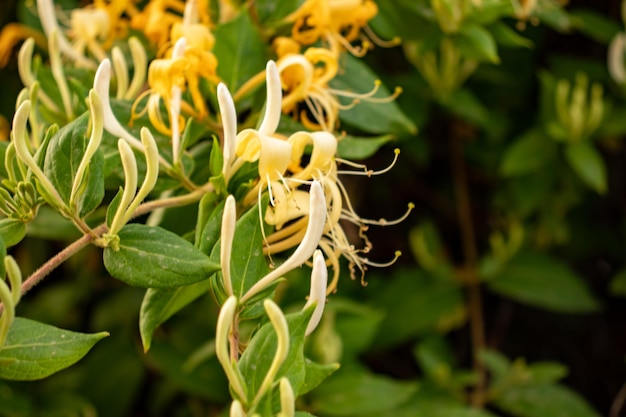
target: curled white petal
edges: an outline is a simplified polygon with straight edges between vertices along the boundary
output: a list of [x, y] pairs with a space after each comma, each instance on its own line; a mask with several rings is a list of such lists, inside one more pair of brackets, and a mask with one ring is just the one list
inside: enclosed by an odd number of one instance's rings
[[287, 377], [281, 377], [279, 384], [280, 399], [281, 409], [279, 417], [295, 417], [295, 397], [293, 389]]
[[88, 59], [74, 50], [69, 42], [62, 33], [57, 21], [54, 9], [54, 5], [52, 0], [37, 0], [37, 8], [39, 17], [46, 36], [49, 38], [55, 29], [59, 32], [58, 38], [59, 47], [63, 53], [72, 59], [80, 66], [91, 69], [95, 68], [94, 62]]
[[229, 351], [229, 333], [236, 313], [237, 305], [237, 298], [234, 296], [230, 296], [223, 305], [220, 311], [217, 322], [216, 331], [216, 356], [222, 367], [234, 391], [237, 393], [241, 400], [245, 400], [246, 397], [245, 390], [239, 375], [235, 369], [237, 365], [231, 361]]
[[233, 295], [233, 291], [230, 272], [230, 264], [236, 221], [236, 203], [235, 198], [230, 194], [225, 201], [224, 211], [222, 219], [221, 236], [220, 263], [222, 268], [223, 282], [227, 295]]
[[243, 303], [262, 290], [289, 271], [301, 265], [309, 259], [318, 245], [325, 227], [327, 208], [324, 193], [321, 184], [317, 181], [313, 181], [310, 188], [309, 219], [306, 231], [302, 241], [290, 257], [285, 262], [265, 276], [254, 285], [250, 289], [242, 298], [241, 301]]
[[125, 139], [133, 147], [137, 149], [143, 149], [143, 146], [140, 141], [128, 132], [120, 123], [115, 116], [110, 105], [109, 92], [111, 77], [111, 63], [109, 59], [105, 59], [100, 64], [96, 72], [94, 79], [94, 87], [102, 103], [104, 120], [104, 128], [113, 135]]
[[275, 62], [270, 60], [266, 66], [266, 79], [267, 97], [264, 117], [258, 131], [260, 135], [272, 135], [277, 129], [280, 119], [282, 103], [282, 93], [280, 76], [277, 69]]
[[230, 175], [230, 168], [235, 157], [236, 148], [237, 124], [236, 109], [231, 95], [226, 86], [222, 83], [220, 83], [217, 88], [217, 95], [224, 133], [223, 148], [223, 163], [222, 172], [227, 182]]
[[312, 333], [320, 322], [325, 306], [328, 274], [324, 258], [321, 250], [315, 250], [311, 278], [311, 285], [309, 298], [305, 306], [305, 308], [316, 302], [316, 306], [305, 331], [305, 335], [308, 335]]
[[271, 388], [280, 368], [286, 359], [289, 353], [289, 331], [287, 322], [284, 314], [278, 305], [270, 299], [264, 299], [264, 307], [277, 336], [277, 345], [275, 354], [272, 362], [254, 398], [253, 403], [254, 404], [261, 400], [267, 391]]

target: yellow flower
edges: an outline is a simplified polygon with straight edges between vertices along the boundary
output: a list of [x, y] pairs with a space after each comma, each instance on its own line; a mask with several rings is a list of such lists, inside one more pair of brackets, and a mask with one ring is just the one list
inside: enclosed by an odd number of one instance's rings
[[39, 48], [47, 49], [47, 40], [44, 34], [27, 26], [17, 23], [7, 23], [2, 29], [0, 33], [0, 68], [6, 67], [13, 53], [14, 47], [20, 42], [32, 37]]
[[[339, 111], [351, 108], [361, 101], [378, 102], [392, 101], [402, 92], [398, 87], [391, 96], [383, 98], [374, 98], [381, 84], [378, 80], [371, 91], [360, 94], [331, 88], [328, 84], [338, 74], [338, 62], [337, 57], [331, 50], [324, 48], [310, 47], [303, 54], [295, 52], [294, 44], [281, 39], [275, 45], [279, 56], [277, 67], [281, 76], [282, 86], [285, 93], [282, 103], [282, 109], [284, 113], [293, 114], [308, 130], [319, 130], [332, 131], [336, 128]], [[349, 98], [350, 102], [346, 104], [340, 102], [339, 97]], [[304, 110], [300, 104], [306, 105]]]
[[[131, 112], [132, 113], [131, 122], [142, 115], [147, 111], [150, 120], [154, 127], [162, 133], [168, 135], [172, 133], [171, 129], [163, 120], [160, 109], [162, 99], [169, 108], [173, 95], [173, 89], [177, 88], [181, 90], [185, 90], [187, 62], [182, 58], [171, 58], [169, 59], [156, 59], [151, 62], [148, 74], [148, 83], [150, 88], [138, 97], [133, 106]], [[137, 113], [136, 108], [139, 103], [148, 94], [148, 101], [145, 107], [141, 112]], [[181, 130], [185, 120], [181, 120]]]
[[[373, 172], [360, 165], [337, 159], [337, 138], [328, 131], [298, 132], [285, 139], [276, 133], [282, 105], [282, 89], [277, 67], [270, 61], [266, 67], [267, 98], [265, 114], [259, 129], [245, 129], [236, 136], [236, 156], [232, 159], [230, 145], [235, 129], [234, 106], [225, 87], [219, 86], [218, 93], [224, 128], [225, 161], [224, 170], [229, 178], [246, 162], [258, 162], [259, 181], [243, 200], [243, 206], [249, 206], [260, 200], [261, 192], [268, 191], [270, 198], [270, 204], [262, 221], [276, 228], [270, 236], [264, 237], [266, 246], [263, 252], [269, 255], [282, 252], [300, 246], [307, 234], [313, 209], [310, 202], [311, 184], [317, 184], [325, 199], [326, 215], [320, 237], [316, 242], [334, 269], [334, 276], [327, 289], [329, 293], [335, 290], [339, 276], [339, 257], [344, 256], [349, 262], [353, 272], [357, 269], [364, 273], [368, 265], [379, 265], [362, 256], [370, 250], [371, 245], [363, 233], [370, 224], [394, 224], [404, 219], [408, 213], [400, 219], [389, 222], [385, 220], [372, 221], [359, 217], [353, 210], [346, 190], [339, 179], [338, 163], [346, 163], [364, 170], [349, 172], [358, 175], [375, 175], [386, 171]], [[364, 243], [364, 248], [357, 248], [349, 241], [341, 223], [344, 219], [359, 226]], [[310, 154], [304, 157], [310, 148]]]
[[[297, 11], [286, 18], [287, 22], [293, 22], [292, 33], [292, 38], [303, 45], [311, 45], [320, 40], [327, 42], [331, 50], [336, 53], [344, 49], [356, 55], [362, 55], [369, 46], [369, 40], [361, 34], [361, 30], [367, 27], [367, 23], [377, 14], [378, 9], [373, 0], [307, 0]], [[360, 39], [362, 43], [361, 49], [356, 48], [350, 43]]]

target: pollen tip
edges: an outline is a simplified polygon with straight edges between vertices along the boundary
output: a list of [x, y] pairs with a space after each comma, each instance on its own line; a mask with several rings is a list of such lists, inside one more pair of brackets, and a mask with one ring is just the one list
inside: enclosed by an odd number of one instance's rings
[[375, 86], [377, 86], [377, 87], [381, 85], [382, 83], [383, 82], [379, 79], [376, 79], [374, 82]]
[[415, 208], [415, 204], [413, 202], [409, 202], [408, 205], [409, 210], [411, 210]]
[[399, 250], [396, 250], [394, 254], [396, 258], [399, 258], [402, 254], [403, 253]]

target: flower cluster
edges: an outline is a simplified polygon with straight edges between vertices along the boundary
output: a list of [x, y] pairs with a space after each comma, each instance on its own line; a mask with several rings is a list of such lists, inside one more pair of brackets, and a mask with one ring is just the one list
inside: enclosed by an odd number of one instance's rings
[[[232, 49], [226, 57], [216, 50], [220, 25], [248, 12], [222, 0], [216, 16], [206, 0], [150, 0], [140, 7], [136, 2], [95, 0], [90, 6], [65, 12], [56, 8], [52, 0], [36, 0], [44, 37], [27, 27], [12, 26], [0, 35], [0, 63], [6, 63], [14, 43], [27, 37], [18, 54], [18, 66], [25, 88], [18, 99], [8, 156], [17, 155], [17, 163], [7, 163], [11, 188], [1, 190], [0, 212], [25, 224], [35, 216], [39, 205], [47, 203], [78, 227], [87, 241], [105, 249], [105, 265], [116, 278], [136, 282], [115, 264], [117, 259], [126, 256], [128, 223], [140, 214], [151, 213], [150, 227], [157, 226], [163, 209], [208, 200], [223, 201], [219, 245], [220, 274], [215, 290], [222, 308], [217, 331], [217, 354], [237, 398], [232, 410], [254, 409], [273, 386], [288, 349], [284, 314], [267, 296], [285, 274], [305, 263], [312, 265], [311, 290], [304, 311], [311, 311], [305, 335], [312, 333], [322, 317], [326, 296], [337, 289], [342, 256], [349, 262], [352, 277], [374, 264], [364, 256], [372, 248], [364, 233], [370, 224], [390, 225], [403, 220], [411, 209], [397, 221], [370, 221], [357, 216], [340, 176], [344, 174], [372, 176], [384, 172], [395, 164], [399, 151], [388, 168], [377, 172], [339, 157], [339, 112], [364, 102], [391, 102], [401, 91], [379, 98], [380, 81], [372, 82], [371, 91], [359, 93], [332, 88], [345, 52], [360, 57], [375, 43], [384, 44], [366, 25], [378, 12], [373, 0], [307, 0], [299, 7], [284, 14], [270, 40], [272, 54], [265, 59], [266, 68], [254, 68], [249, 77], [226, 84], [220, 65], [245, 58]], [[277, 355], [256, 393], [250, 398], [235, 365], [240, 346], [233, 336], [242, 311], [259, 302], [258, 297], [266, 297], [263, 306], [279, 337]], [[257, 210], [262, 243], [258, 256], [269, 258], [270, 271], [244, 286], [231, 268], [237, 222], [250, 210]], [[88, 219], [104, 201], [104, 188], [118, 193], [107, 205], [106, 222], [94, 229]], [[35, 44], [48, 49], [50, 71], [42, 71]], [[363, 240], [360, 245], [350, 240], [343, 226], [355, 223]], [[62, 146], [72, 147], [66, 169], [54, 151]], [[199, 212], [195, 246], [202, 248], [203, 215]], [[257, 107], [257, 87], [267, 84], [264, 108]], [[17, 303], [14, 295], [1, 287], [5, 307]], [[5, 310], [0, 327], [0, 336], [7, 333], [9, 310]], [[279, 390], [287, 399], [292, 388], [283, 378]], [[292, 251], [284, 262], [274, 266], [273, 256]], [[203, 271], [213, 270], [204, 264], [197, 272], [173, 272], [202, 277]], [[146, 279], [149, 288], [163, 286], [156, 272], [154, 280]], [[281, 121], [288, 118], [294, 128], [282, 134]], [[327, 278], [327, 266], [333, 267], [332, 280]], [[10, 281], [14, 294], [17, 280]], [[92, 80], [89, 86], [80, 83], [86, 79]]]

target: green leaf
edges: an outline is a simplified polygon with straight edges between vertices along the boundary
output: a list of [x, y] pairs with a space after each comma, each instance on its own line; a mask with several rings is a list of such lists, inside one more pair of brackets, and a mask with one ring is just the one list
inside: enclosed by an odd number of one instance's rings
[[[69, 204], [70, 196], [76, 173], [84, 155], [89, 139], [86, 135], [89, 121], [89, 114], [85, 113], [59, 130], [51, 140], [45, 156], [44, 167], [44, 173], [50, 180], [66, 204]], [[79, 193], [76, 203], [78, 215], [82, 217], [97, 208], [104, 197], [104, 156], [99, 149], [93, 156], [85, 173], [86, 181], [83, 188]]]
[[442, 331], [448, 330], [463, 323], [464, 311], [463, 293], [457, 284], [432, 277], [423, 272], [412, 270], [399, 270], [394, 273], [393, 280], [387, 283], [374, 300], [374, 306], [387, 314], [380, 325], [374, 344], [377, 349], [396, 345], [409, 339], [436, 329]]
[[127, 224], [119, 233], [119, 251], [107, 246], [104, 251], [104, 264], [108, 272], [114, 277], [130, 285], [148, 288], [171, 288], [195, 283], [204, 280], [208, 280], [211, 275], [220, 269], [219, 265], [213, 262], [189, 242], [175, 234], [159, 227], [154, 227], [141, 224]]
[[480, 61], [484, 61], [496, 64], [500, 61], [495, 40], [492, 34], [482, 26], [475, 24], [467, 24], [462, 26], [455, 41], [455, 45], [464, 57]]
[[581, 142], [567, 145], [565, 152], [566, 160], [582, 181], [588, 186], [600, 194], [605, 194], [607, 187], [607, 177], [606, 166], [599, 152], [588, 142]]
[[285, 17], [297, 10], [304, 2], [306, 0], [283, 0], [279, 1], [271, 0], [258, 0], [253, 3], [253, 7], [257, 15], [260, 22], [263, 26], [273, 26], [281, 23]]
[[[339, 114], [340, 120], [364, 132], [377, 135], [395, 134], [404, 136], [417, 134], [417, 127], [403, 112], [395, 101], [380, 103], [370, 102], [364, 99], [348, 110], [341, 110]], [[345, 64], [344, 71], [336, 76], [330, 83], [331, 87], [335, 89], [357, 94], [366, 93], [373, 89], [379, 78], [364, 62], [347, 53], [342, 59]], [[385, 86], [381, 85], [376, 97], [388, 98], [391, 94]]]
[[[266, 323], [254, 335], [239, 361], [238, 365], [246, 383], [248, 384], [250, 399], [254, 397], [267, 373], [274, 357], [277, 346], [277, 338], [276, 333], [271, 323]], [[288, 377], [296, 396], [301, 394], [301, 388], [305, 385], [306, 373], [305, 360], [303, 351], [304, 345], [304, 333], [314, 308], [308, 308], [300, 312], [286, 315], [289, 332], [289, 352], [287, 357], [280, 369], [276, 378], [284, 376]]]
[[317, 387], [326, 379], [340, 368], [340, 364], [336, 363], [324, 364], [317, 363], [305, 358], [305, 379], [299, 391], [299, 395], [306, 394]]
[[394, 135], [386, 135], [375, 137], [358, 137], [347, 135], [338, 142], [337, 154], [342, 158], [353, 160], [362, 160], [372, 156], [384, 145], [394, 139]]
[[84, 334], [61, 329], [42, 323], [27, 319], [18, 317], [14, 321], [9, 331], [5, 345], [0, 351], [0, 378], [12, 380], [35, 380], [44, 378], [72, 365], [79, 360], [101, 339], [109, 335], [105, 332], [92, 334]]
[[505, 23], [501, 21], [498, 21], [488, 27], [496, 42], [501, 45], [507, 47], [514, 47], [533, 48], [533, 42], [529, 39], [522, 36], [515, 30]]
[[223, 214], [224, 201], [220, 202], [219, 197], [213, 193], [208, 193], [204, 195], [199, 204], [197, 220], [196, 225], [195, 246], [201, 250], [205, 254], [209, 255], [220, 236], [221, 228], [221, 221]]
[[565, 386], [558, 384], [539, 384], [535, 385], [528, 385], [514, 386], [507, 389], [498, 390], [493, 400], [493, 404], [508, 414], [517, 417], [600, 417], [600, 415], [579, 395]]
[[500, 168], [501, 173], [506, 177], [516, 176], [538, 171], [556, 157], [557, 153], [557, 147], [553, 140], [545, 136], [540, 129], [532, 129], [527, 131], [506, 148]]
[[488, 129], [493, 122], [492, 114], [478, 99], [469, 89], [461, 88], [442, 98], [440, 98], [440, 104], [453, 114], [458, 116], [480, 127]]
[[584, 9], [580, 8], [571, 11], [570, 13], [571, 23], [575, 28], [596, 41], [603, 44], [608, 45], [616, 34], [622, 30], [621, 26], [616, 21], [590, 9]]
[[617, 296], [626, 297], [626, 268], [619, 271], [613, 278], [610, 283], [609, 290], [611, 294]]
[[418, 416], [431, 417], [495, 417], [497, 416], [488, 411], [472, 407], [459, 401], [458, 399], [444, 393], [425, 383], [421, 385], [416, 395], [412, 397], [410, 401], [402, 405], [391, 413], [375, 413], [366, 416], [369, 417], [386, 417], [391, 415], [394, 417], [414, 417]]
[[146, 292], [141, 306], [139, 322], [140, 333], [145, 353], [150, 349], [154, 332], [160, 325], [189, 304], [198, 298], [207, 293], [210, 287], [210, 280], [206, 279], [196, 283], [171, 289], [155, 288], [149, 288]]
[[491, 290], [511, 298], [519, 302], [557, 312], [566, 313], [585, 313], [596, 311], [599, 307], [599, 303], [589, 291], [580, 277], [576, 274], [565, 264], [544, 254], [529, 252], [519, 254], [503, 267], [500, 273], [493, 279], [488, 282], [488, 286]]
[[25, 223], [16, 219], [7, 218], [0, 220], [0, 236], [4, 242], [7, 247], [13, 246], [20, 242], [25, 236], [26, 232], [26, 227]]
[[227, 85], [232, 92], [236, 91], [242, 84], [265, 68], [267, 57], [267, 45], [261, 38], [248, 13], [242, 12], [234, 19], [217, 27], [214, 34], [216, 41], [213, 51], [219, 63], [217, 70], [218, 75]]
[[177, 388], [195, 396], [215, 402], [223, 403], [229, 399], [228, 387], [228, 383], [216, 357], [212, 355], [200, 363], [190, 366], [189, 357], [189, 353], [177, 351], [171, 344], [155, 343], [148, 357], [151, 364], [162, 372], [167, 378], [168, 384], [174, 384]]
[[[334, 317], [334, 329], [339, 335], [341, 339], [341, 349], [343, 358], [348, 358], [355, 357], [369, 348], [377, 335], [379, 327], [385, 316], [384, 312], [367, 305], [347, 299], [338, 297], [333, 297], [326, 307], [324, 316]], [[327, 347], [330, 345], [327, 334], [322, 331], [320, 343]], [[321, 327], [325, 327], [325, 322], [322, 322]]]
[[339, 372], [334, 375], [318, 388], [312, 392], [314, 399], [313, 406], [316, 413], [331, 416], [352, 416], [366, 414], [373, 414], [387, 412], [387, 415], [394, 415], [390, 411], [407, 401], [417, 391], [417, 384], [413, 382], [401, 382], [387, 377], [376, 375], [364, 370], [342, 370], [346, 372]]

